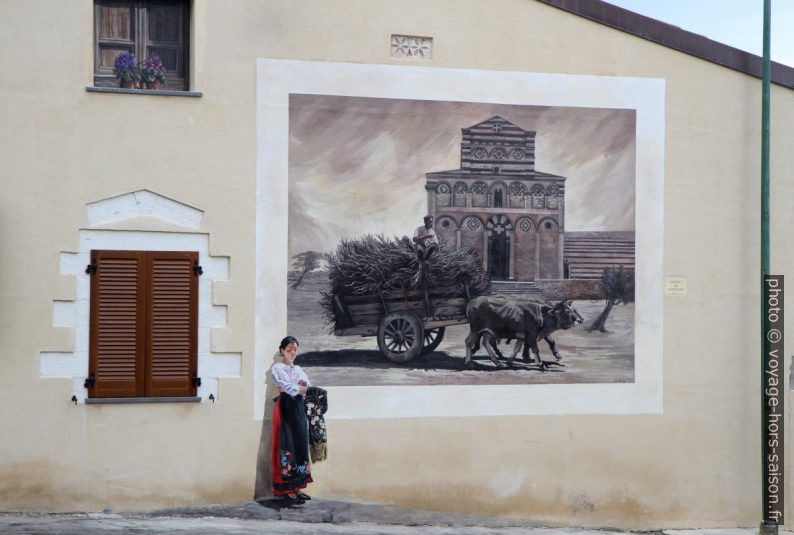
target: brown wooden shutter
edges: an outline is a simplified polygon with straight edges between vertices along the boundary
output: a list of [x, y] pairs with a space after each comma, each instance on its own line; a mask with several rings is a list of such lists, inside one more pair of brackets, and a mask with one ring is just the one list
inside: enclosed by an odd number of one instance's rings
[[131, 397], [144, 395], [144, 361], [145, 273], [145, 253], [136, 251], [92, 251], [91, 261], [97, 267], [91, 281], [89, 357], [89, 376], [93, 375], [95, 383], [89, 390], [89, 397]]
[[193, 376], [197, 372], [198, 276], [194, 273], [193, 264], [199, 259], [196, 252], [149, 252], [148, 257], [149, 285], [148, 294], [149, 312], [146, 325], [147, 351], [147, 396], [196, 396], [196, 387], [193, 383]]

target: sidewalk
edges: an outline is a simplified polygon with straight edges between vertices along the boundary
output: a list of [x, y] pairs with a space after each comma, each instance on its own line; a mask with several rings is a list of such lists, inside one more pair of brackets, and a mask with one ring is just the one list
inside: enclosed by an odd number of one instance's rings
[[[284, 507], [280, 500], [258, 503], [253, 501], [230, 505], [217, 505], [115, 514], [110, 512], [61, 514], [0, 513], [0, 533], [72, 535], [107, 533], [127, 534], [131, 533], [208, 534], [279, 534], [302, 535], [319, 534], [406, 535], [411, 534], [460, 535], [613, 535], [630, 533], [612, 529], [548, 528], [521, 520], [432, 512], [395, 507], [325, 500], [311, 500], [300, 506]], [[635, 532], [648, 535], [753, 535], [759, 532], [757, 527], [740, 529], [671, 530]], [[780, 535], [793, 535], [781, 530]]]

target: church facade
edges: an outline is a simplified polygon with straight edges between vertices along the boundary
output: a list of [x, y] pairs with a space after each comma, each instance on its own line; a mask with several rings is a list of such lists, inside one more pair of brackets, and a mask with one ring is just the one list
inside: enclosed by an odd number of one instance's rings
[[457, 249], [468, 248], [479, 254], [492, 280], [530, 282], [539, 279], [563, 279], [565, 177], [535, 171], [535, 132], [523, 129], [501, 117], [496, 116], [462, 130], [460, 169], [426, 173], [426, 189], [428, 197], [428, 213], [434, 216], [436, 230], [440, 240]]

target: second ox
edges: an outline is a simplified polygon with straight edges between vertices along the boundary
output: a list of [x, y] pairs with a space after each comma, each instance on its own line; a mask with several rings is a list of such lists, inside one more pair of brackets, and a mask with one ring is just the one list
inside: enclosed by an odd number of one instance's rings
[[[500, 366], [496, 347], [498, 339], [517, 339], [513, 353], [508, 359], [508, 365], [512, 366], [512, 362], [523, 343], [531, 348], [535, 359], [542, 370], [546, 367], [540, 356], [537, 343], [540, 338], [546, 339], [557, 361], [561, 360], [554, 341], [550, 336], [555, 330], [566, 329], [582, 322], [582, 317], [571, 305], [571, 301], [562, 301], [555, 305], [491, 296], [481, 296], [472, 300], [467, 308], [466, 313], [470, 326], [470, 332], [466, 339], [466, 357], [464, 363], [467, 367], [471, 365], [471, 357], [478, 350], [481, 340], [494, 364]], [[528, 353], [523, 356], [528, 361]]]

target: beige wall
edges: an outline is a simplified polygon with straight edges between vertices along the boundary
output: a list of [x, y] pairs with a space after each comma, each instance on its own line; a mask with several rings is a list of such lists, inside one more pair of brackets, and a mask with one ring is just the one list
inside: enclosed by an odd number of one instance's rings
[[[432, 509], [519, 516], [553, 523], [634, 527], [755, 525], [760, 519], [758, 299], [760, 81], [529, 0], [408, 0], [399, 3], [367, 0], [193, 1], [193, 88], [204, 95], [194, 98], [86, 93], [92, 79], [92, 2], [54, 1], [6, 4], [0, 23], [0, 154], [3, 194], [0, 198], [0, 303], [0, 415], [0, 510], [128, 509], [194, 503], [241, 501], [251, 497], [260, 423], [252, 420], [256, 58], [282, 58], [660, 78], [666, 79], [665, 273], [689, 278], [689, 295], [664, 299], [664, 411], [663, 415], [330, 420], [330, 461], [316, 466], [315, 494], [327, 497], [356, 497]], [[58, 252], [76, 250], [78, 229], [86, 225], [86, 203], [144, 188], [206, 211], [201, 231], [209, 233], [211, 254], [231, 257], [231, 280], [215, 287], [214, 303], [229, 305], [229, 327], [212, 341], [219, 351], [242, 351], [242, 378], [222, 380], [218, 404], [72, 406], [70, 381], [39, 378], [39, 352], [71, 349], [72, 334], [51, 324], [52, 300], [74, 298], [74, 282], [58, 272]], [[792, 225], [790, 169], [794, 168], [794, 92], [773, 86], [773, 272], [790, 272], [794, 247], [784, 236]], [[389, 37], [393, 32], [434, 37], [435, 48], [432, 62], [390, 60]]]

